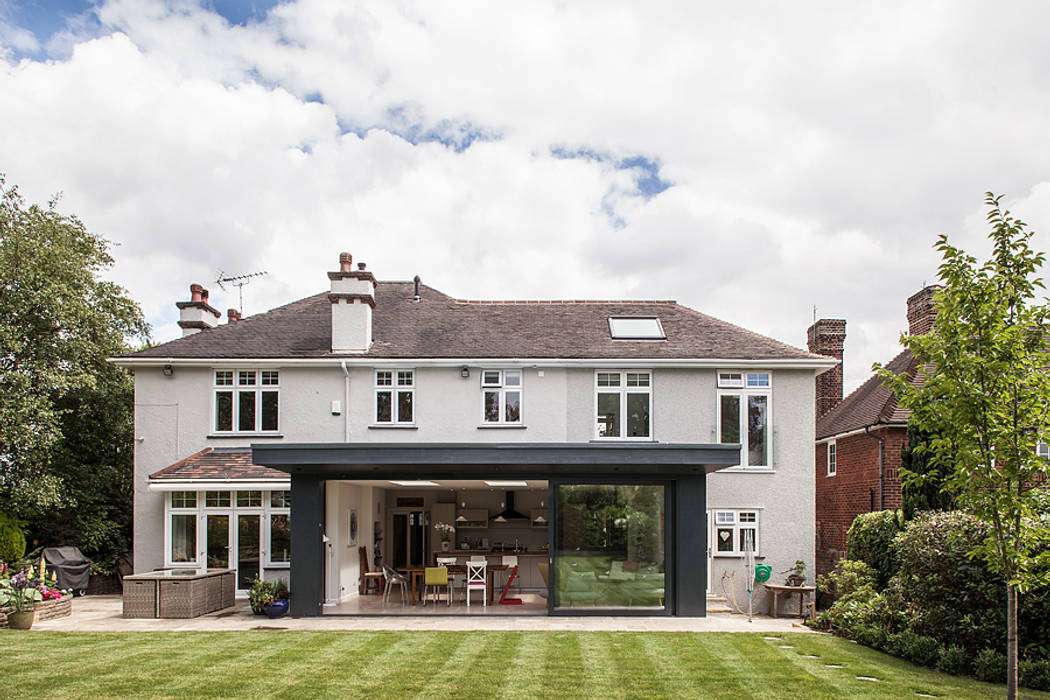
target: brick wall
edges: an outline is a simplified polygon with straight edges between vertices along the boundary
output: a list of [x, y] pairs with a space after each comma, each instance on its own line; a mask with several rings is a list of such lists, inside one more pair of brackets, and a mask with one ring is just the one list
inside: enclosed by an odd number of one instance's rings
[[816, 416], [822, 416], [840, 403], [843, 398], [843, 354], [846, 331], [846, 321], [842, 319], [819, 319], [807, 331], [807, 344], [810, 352], [827, 356], [839, 361], [839, 365], [816, 376], [815, 385]]
[[[819, 443], [816, 447], [815, 477], [816, 481], [816, 525], [817, 573], [828, 573], [845, 554], [847, 530], [858, 514], [879, 509], [878, 480], [878, 441], [865, 434], [856, 434], [836, 441], [837, 472], [835, 476], [827, 477], [827, 443]], [[871, 431], [885, 440], [883, 459], [884, 474], [883, 487], [883, 502], [886, 509], [900, 508], [901, 500], [899, 471], [901, 449], [906, 443], [906, 429], [902, 427], [889, 427]]]

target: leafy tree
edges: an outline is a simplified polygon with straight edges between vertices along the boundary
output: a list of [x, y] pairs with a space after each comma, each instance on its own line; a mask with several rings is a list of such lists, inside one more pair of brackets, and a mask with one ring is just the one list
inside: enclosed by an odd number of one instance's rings
[[908, 445], [901, 451], [901, 466], [899, 472], [902, 482], [902, 509], [905, 519], [910, 520], [920, 511], [950, 511], [956, 508], [955, 498], [946, 487], [946, 475], [934, 464], [929, 451], [932, 436], [919, 428], [911, 421], [907, 428]]
[[148, 339], [148, 327], [139, 308], [121, 287], [100, 277], [113, 264], [108, 240], [89, 232], [79, 218], [58, 213], [55, 199], [46, 206], [26, 205], [20, 193], [0, 176], [0, 506], [29, 522], [30, 542], [36, 545], [71, 541], [83, 545], [90, 555], [126, 551], [130, 530], [131, 494], [131, 381], [126, 372], [107, 363], [106, 357], [127, 351], [131, 342]]
[[898, 396], [901, 405], [912, 410], [915, 426], [931, 435], [928, 452], [931, 464], [945, 475], [945, 483], [960, 507], [990, 526], [989, 534], [969, 555], [983, 560], [1006, 581], [1008, 698], [1017, 697], [1018, 594], [1046, 580], [1046, 569], [1039, 564], [1048, 557], [1046, 528], [1035, 525], [1037, 497], [1033, 494], [1050, 474], [1047, 461], [1036, 455], [1037, 441], [1050, 439], [1050, 362], [1047, 351], [1048, 307], [1035, 297], [1044, 284], [1037, 276], [1046, 256], [1030, 248], [1031, 232], [999, 204], [1001, 197], [987, 194], [993, 251], [990, 259], [982, 264], [940, 235], [935, 247], [943, 254], [938, 273], [944, 287], [935, 297], [939, 312], [933, 329], [925, 335], [902, 336], [902, 343], [925, 364], [916, 382], [882, 369], [879, 374]]

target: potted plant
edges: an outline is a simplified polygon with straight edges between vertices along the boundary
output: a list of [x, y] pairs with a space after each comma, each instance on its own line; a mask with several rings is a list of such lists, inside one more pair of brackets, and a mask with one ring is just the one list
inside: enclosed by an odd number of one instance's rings
[[253, 580], [248, 592], [249, 602], [253, 613], [257, 615], [266, 615], [271, 618], [278, 618], [287, 613], [289, 605], [287, 585], [282, 581], [272, 583], [264, 581], [257, 576]]
[[8, 578], [0, 580], [0, 605], [11, 608], [7, 615], [8, 628], [13, 629], [28, 630], [32, 626], [35, 615], [35, 603], [43, 598], [40, 589], [40, 581], [35, 578], [33, 573], [27, 569], [23, 569], [18, 573]]
[[280, 580], [273, 585], [274, 596], [270, 603], [264, 606], [264, 611], [267, 616], [272, 619], [278, 618], [283, 616], [288, 612], [289, 606], [289, 593], [288, 588], [284, 581]]
[[786, 585], [796, 587], [804, 586], [806, 578], [805, 575], [806, 565], [803, 560], [797, 560], [793, 568], [786, 570], [780, 573], [787, 573]]
[[451, 547], [451, 539], [457, 529], [452, 524], [441, 522], [436, 522], [433, 527], [439, 532], [441, 539], [441, 549], [445, 552], [450, 551]]

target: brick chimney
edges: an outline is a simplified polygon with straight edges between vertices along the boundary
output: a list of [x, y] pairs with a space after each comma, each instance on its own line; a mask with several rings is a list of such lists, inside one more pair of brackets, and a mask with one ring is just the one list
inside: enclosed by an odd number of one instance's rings
[[821, 417], [841, 402], [843, 398], [843, 352], [846, 333], [846, 321], [842, 319], [819, 319], [807, 330], [808, 348], [810, 352], [830, 357], [839, 361], [838, 365], [816, 377], [816, 416]]
[[339, 271], [327, 273], [332, 286], [328, 297], [331, 303], [332, 315], [332, 326], [331, 347], [333, 353], [362, 353], [367, 351], [372, 343], [372, 313], [375, 306], [375, 295], [376, 281], [371, 272], [366, 271], [363, 263], [358, 263], [358, 269], [354, 271], [352, 256], [345, 251], [339, 255]]
[[941, 285], [929, 285], [907, 299], [907, 319], [909, 327], [909, 335], [923, 335], [933, 328], [937, 311], [934, 299], [935, 294], [941, 289]]
[[236, 309], [231, 308], [227, 310], [228, 323], [230, 324], [234, 323], [242, 319], [241, 313]]
[[202, 285], [195, 283], [190, 286], [191, 301], [180, 301], [175, 304], [180, 312], [180, 318], [178, 324], [183, 331], [183, 338], [203, 330], [216, 326], [222, 314], [208, 303], [209, 293]]

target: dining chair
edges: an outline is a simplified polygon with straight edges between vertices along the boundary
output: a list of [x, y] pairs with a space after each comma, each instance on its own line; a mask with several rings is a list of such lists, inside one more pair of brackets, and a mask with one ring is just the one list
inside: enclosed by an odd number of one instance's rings
[[504, 595], [510, 591], [510, 584], [513, 579], [513, 587], [520, 595], [520, 577], [517, 579], [514, 578], [518, 571], [519, 559], [517, 555], [503, 555], [501, 559], [501, 563], [508, 568], [505, 571], [506, 577], [503, 583], [505, 590]]
[[423, 605], [426, 606], [427, 594], [432, 588], [435, 605], [438, 601], [438, 589], [442, 587], [446, 588], [447, 603], [450, 607], [452, 598], [452, 588], [449, 576], [448, 568], [444, 566], [436, 567], [424, 567], [424, 580]]
[[359, 546], [359, 563], [361, 575], [359, 594], [364, 595], [368, 593], [373, 583], [377, 594], [382, 594], [384, 587], [385, 577], [382, 571], [370, 571], [368, 565], [367, 547], [363, 546]]
[[401, 593], [402, 605], [405, 605], [407, 601], [407, 578], [390, 567], [384, 564], [382, 566], [385, 582], [383, 600], [385, 605], [389, 598], [391, 590], [394, 585], [399, 585], [401, 588]]
[[472, 561], [466, 563], [467, 572], [466, 583], [466, 601], [469, 609], [470, 603], [470, 595], [472, 590], [480, 590], [482, 593], [483, 603], [483, 607], [487, 607], [487, 561]]
[[457, 567], [458, 562], [458, 558], [453, 556], [436, 556], [436, 562], [437, 566], [443, 566], [449, 568], [449, 585], [452, 589], [453, 597], [455, 592], [455, 586], [457, 579], [465, 575], [461, 572], [453, 571], [453, 568]]

